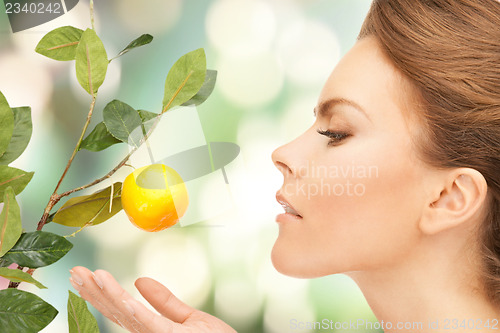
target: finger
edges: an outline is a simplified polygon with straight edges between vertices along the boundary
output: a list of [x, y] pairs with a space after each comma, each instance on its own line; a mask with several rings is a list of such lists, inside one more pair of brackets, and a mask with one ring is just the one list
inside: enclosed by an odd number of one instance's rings
[[132, 298], [127, 300], [126, 301], [127, 307], [132, 315], [148, 330], [155, 333], [175, 333], [188, 332], [182, 328], [181, 324], [173, 322], [173, 321], [165, 317], [152, 312], [143, 305], [143, 304]]
[[141, 294], [159, 313], [177, 323], [183, 323], [197, 310], [187, 305], [181, 301], [167, 288], [158, 282], [150, 278], [139, 278], [135, 283], [135, 285]]
[[132, 297], [129, 293], [124, 290], [111, 274], [103, 270], [98, 270], [94, 272], [94, 280], [100, 282], [96, 284], [100, 287], [99, 301], [106, 305], [116, 320], [122, 327], [127, 329], [131, 332], [150, 332], [132, 316], [123, 301], [127, 299], [131, 299]]
[[[119, 309], [124, 318], [119, 317], [127, 328], [133, 327], [136, 331], [143, 332], [166, 333], [177, 332], [176, 327], [180, 329], [180, 325], [176, 324], [171, 320], [151, 311], [142, 304], [129, 295], [116, 281], [110, 273], [102, 270], [96, 270], [95, 274], [97, 278], [106, 282], [102, 291], [106, 299], [111, 302], [114, 308]], [[139, 327], [135, 324], [140, 324], [140, 327]]]
[[95, 274], [83, 267], [75, 267], [72, 271], [72, 277], [73, 281], [79, 280], [82, 284], [78, 283], [75, 287], [83, 298], [88, 301], [107, 318], [131, 332], [149, 332], [130, 314], [122, 300], [131, 297], [116, 281], [109, 272], [99, 271]]
[[106, 317], [117, 324], [123, 326], [117, 319], [116, 317], [100, 299], [99, 293], [100, 287], [92, 286], [97, 284], [94, 280], [93, 276], [91, 271], [83, 267], [74, 267], [70, 272], [71, 274], [70, 281], [72, 285], [78, 292], [82, 298], [91, 304], [101, 313]]

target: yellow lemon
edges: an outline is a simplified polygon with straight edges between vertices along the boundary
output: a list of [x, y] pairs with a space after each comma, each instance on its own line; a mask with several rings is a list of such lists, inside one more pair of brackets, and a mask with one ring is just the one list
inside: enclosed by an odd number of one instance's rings
[[131, 222], [139, 228], [150, 232], [159, 231], [172, 226], [176, 224], [186, 211], [189, 202], [186, 187], [180, 175], [173, 169], [162, 164], [154, 164], [137, 169], [127, 176], [122, 186], [122, 192], [121, 199], [123, 208]]

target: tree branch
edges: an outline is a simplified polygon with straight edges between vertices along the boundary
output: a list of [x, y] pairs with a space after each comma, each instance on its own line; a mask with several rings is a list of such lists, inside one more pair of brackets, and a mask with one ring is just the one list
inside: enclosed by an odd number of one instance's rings
[[37, 227], [37, 230], [41, 230], [46, 223], [50, 213], [52, 209], [59, 201], [62, 197], [61, 195], [57, 194], [57, 192], [71, 165], [79, 149], [84, 136], [90, 123], [93, 112], [95, 107], [96, 100], [96, 96], [94, 93], [92, 96], [92, 100], [87, 118], [79, 138], [76, 145], [63, 173], [60, 178], [51, 196]]
[[93, 181], [92, 182], [65, 192], [59, 195], [59, 199], [81, 190], [94, 186], [111, 177], [115, 173], [122, 167], [125, 166], [131, 155], [135, 153], [142, 144], [147, 141], [156, 127], [159, 122], [160, 118], [162, 114], [158, 114], [153, 124], [146, 134], [143, 137], [137, 146], [134, 147], [115, 167], [105, 175], [102, 177]]
[[93, 0], [90, 0], [90, 6], [89, 4], [90, 14], [91, 26], [93, 30], [95, 30], [95, 26], [94, 13], [94, 5]]

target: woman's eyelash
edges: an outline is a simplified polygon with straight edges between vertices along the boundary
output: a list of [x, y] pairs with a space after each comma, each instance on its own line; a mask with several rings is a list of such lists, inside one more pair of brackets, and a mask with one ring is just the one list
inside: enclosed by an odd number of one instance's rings
[[336, 145], [336, 144], [350, 136], [352, 136], [348, 133], [344, 132], [339, 132], [327, 130], [323, 130], [319, 129], [317, 132], [322, 135], [326, 136], [330, 139], [328, 143], [329, 147], [331, 145]]

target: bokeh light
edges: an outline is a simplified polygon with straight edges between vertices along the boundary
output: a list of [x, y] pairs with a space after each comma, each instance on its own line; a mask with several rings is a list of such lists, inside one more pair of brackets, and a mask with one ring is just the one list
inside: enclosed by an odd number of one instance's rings
[[267, 52], [271, 49], [276, 27], [276, 21], [274, 13], [268, 2], [257, 0], [217, 0], [211, 7], [207, 15], [206, 26], [206, 32], [210, 41], [215, 46], [217, 50], [225, 56], [236, 58], [241, 58], [252, 57]]
[[225, 97], [237, 105], [245, 107], [250, 111], [258, 109], [258, 107], [269, 103], [277, 97], [283, 86], [284, 82], [284, 77], [283, 70], [276, 56], [271, 53], [264, 53], [251, 57], [238, 58], [228, 57], [224, 57], [219, 60], [216, 66], [219, 72], [218, 83], [218, 87]]
[[[140, 241], [144, 234], [141, 232], [130, 223], [123, 223], [127, 218], [122, 210], [105, 223], [95, 227], [86, 229], [85, 233], [101, 246], [104, 251], [113, 250], [118, 251], [122, 248], [124, 244], [134, 244]], [[104, 260], [108, 256], [103, 255], [99, 257]], [[110, 186], [112, 184], [108, 183], [106, 185]], [[109, 237], [112, 233], [113, 237]]]
[[29, 105], [32, 109], [34, 118], [41, 116], [50, 100], [53, 88], [52, 79], [49, 72], [43, 66], [39, 66], [33, 59], [11, 51], [0, 54], [0, 71], [1, 75], [0, 82], [0, 90], [6, 97], [11, 107], [25, 106]]
[[150, 240], [142, 246], [137, 256], [137, 273], [153, 278], [165, 285], [178, 297], [195, 308], [203, 305], [210, 293], [211, 279], [211, 274], [208, 259], [202, 246], [198, 240], [187, 237], [180, 232], [174, 230], [167, 233], [160, 234], [160, 236]]
[[[133, 0], [121, 0], [117, 1], [112, 1], [114, 8], [117, 13], [117, 18], [121, 18], [122, 22], [122, 27], [136, 34], [141, 34], [145, 32], [153, 34], [162, 34], [167, 32], [174, 27], [181, 17], [182, 11], [182, 0], [171, 0], [167, 1], [161, 0], [150, 0], [146, 2]], [[141, 19], [135, 19], [139, 15]]]
[[215, 286], [215, 298], [214, 302], [216, 314], [218, 316], [237, 330], [240, 330], [250, 326], [259, 318], [263, 302], [263, 296], [251, 279], [247, 279], [243, 276], [238, 277], [229, 277], [220, 279]]
[[323, 84], [326, 80], [330, 72], [338, 61], [340, 57], [340, 46], [334, 32], [325, 24], [309, 20], [301, 20], [297, 22], [290, 22], [281, 35], [277, 44], [280, 60], [283, 63], [287, 77], [296, 85], [309, 87], [307, 86]]
[[[304, 322], [315, 320], [315, 313], [307, 292], [309, 281], [287, 277], [279, 274], [269, 262], [265, 262], [262, 266], [259, 277], [259, 285], [266, 295], [266, 300], [264, 310], [264, 327], [267, 332], [271, 333], [286, 332], [290, 330], [290, 321], [294, 319]], [[293, 299], [293, 301], [283, 302], [283, 299]]]

